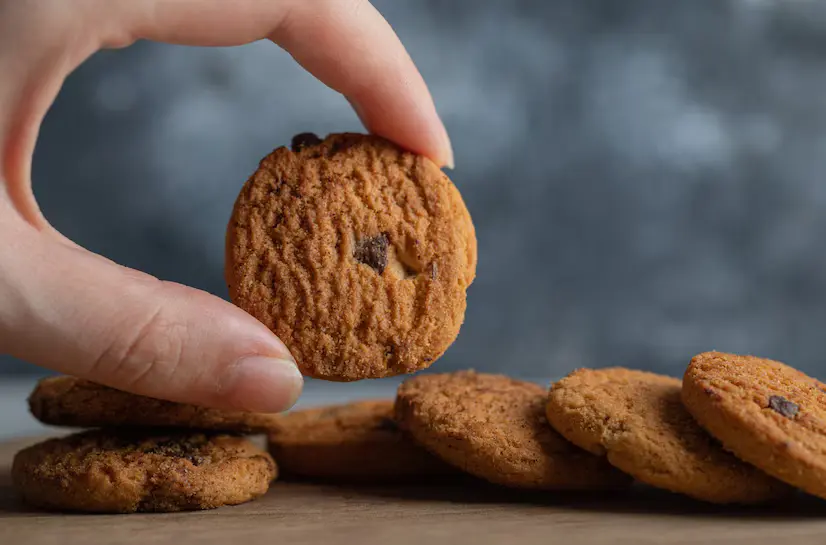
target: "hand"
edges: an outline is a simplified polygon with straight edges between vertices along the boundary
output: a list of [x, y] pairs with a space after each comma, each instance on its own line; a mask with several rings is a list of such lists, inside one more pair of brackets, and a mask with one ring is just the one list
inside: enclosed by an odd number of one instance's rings
[[258, 321], [220, 298], [119, 266], [70, 242], [47, 223], [33, 197], [30, 175], [32, 154], [41, 121], [66, 76], [98, 48], [124, 47], [139, 39], [205, 46], [237, 45], [267, 38], [286, 49], [307, 70], [347, 97], [368, 129], [450, 167], [453, 152], [423, 80], [389, 25], [367, 0], [0, 0], [0, 246], [0, 351], [57, 371], [83, 377], [120, 389], [154, 397], [221, 408], [273, 412], [291, 407], [302, 389], [302, 379], [286, 347]]

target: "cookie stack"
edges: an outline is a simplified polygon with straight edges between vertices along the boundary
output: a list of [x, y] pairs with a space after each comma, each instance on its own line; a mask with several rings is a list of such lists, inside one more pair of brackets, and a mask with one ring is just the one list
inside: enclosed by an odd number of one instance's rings
[[302, 410], [279, 416], [269, 433], [269, 451], [278, 462], [285, 478], [330, 482], [360, 484], [422, 482], [437, 482], [457, 473], [454, 468], [415, 443], [400, 430], [394, 417], [392, 400], [365, 400], [347, 404]]
[[553, 385], [549, 394], [546, 414], [551, 425], [563, 436], [579, 447], [606, 460], [613, 466], [644, 483], [709, 502], [749, 504], [760, 503], [789, 495], [790, 488], [730, 453], [694, 419], [681, 400], [682, 385], [679, 379], [620, 367], [596, 370], [586, 369], [577, 370]]
[[391, 411], [391, 401], [372, 401], [280, 415], [270, 435], [270, 449], [286, 474], [312, 479], [370, 481], [444, 479], [450, 472], [467, 474], [504, 486], [558, 491], [623, 489], [635, 481], [708, 502], [720, 504], [758, 504], [788, 497], [797, 488], [826, 499], [823, 475], [826, 470], [826, 385], [779, 362], [754, 357], [710, 352], [693, 357], [683, 380], [625, 368], [579, 369], [552, 385], [549, 392], [541, 386], [503, 376], [466, 371], [413, 377], [401, 384]]
[[294, 412], [279, 416], [269, 435], [269, 447], [285, 477], [324, 481], [360, 483], [439, 482], [468, 474], [499, 484], [524, 488], [598, 490], [621, 488], [631, 480], [602, 459], [578, 448], [564, 439], [548, 425], [544, 415], [547, 393], [541, 386], [500, 376], [464, 371], [458, 373], [421, 376], [409, 379], [400, 387], [395, 400], [366, 401]]
[[547, 416], [552, 426], [573, 443], [596, 455], [603, 456], [614, 466], [645, 483], [714, 503], [756, 503], [789, 496], [794, 487], [826, 499], [826, 385], [782, 363], [758, 357], [709, 352], [694, 356], [681, 380], [628, 369], [579, 370], [553, 385], [549, 396]]
[[49, 425], [93, 429], [42, 442], [20, 451], [13, 460], [12, 475], [15, 486], [25, 501], [41, 508], [102, 513], [167, 512], [206, 509], [243, 503], [264, 495], [277, 475], [277, 466], [270, 455], [240, 435], [267, 431], [274, 416], [217, 410], [160, 400], [127, 393], [73, 377], [63, 376], [45, 379], [39, 383], [29, 398], [30, 411], [38, 420]]

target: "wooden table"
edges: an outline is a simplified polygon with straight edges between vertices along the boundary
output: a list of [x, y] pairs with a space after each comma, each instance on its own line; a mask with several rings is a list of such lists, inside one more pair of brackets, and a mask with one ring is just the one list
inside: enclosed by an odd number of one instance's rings
[[663, 544], [724, 543], [750, 545], [802, 545], [826, 543], [826, 502], [802, 496], [779, 508], [722, 509], [643, 487], [613, 498], [553, 493], [531, 493], [501, 489], [481, 484], [393, 487], [344, 487], [276, 482], [264, 499], [241, 506], [192, 513], [137, 515], [70, 515], [36, 512], [19, 503], [10, 484], [9, 468], [14, 452], [33, 440], [19, 440], [0, 443], [0, 545], [77, 543], [88, 544], [244, 544], [291, 545], [314, 544], [396, 545], [444, 543], [482, 545], [497, 543], [516, 544]]

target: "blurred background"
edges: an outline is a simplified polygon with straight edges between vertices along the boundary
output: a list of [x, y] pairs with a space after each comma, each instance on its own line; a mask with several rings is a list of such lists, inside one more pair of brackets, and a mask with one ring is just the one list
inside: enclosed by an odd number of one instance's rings
[[[463, 193], [477, 227], [480, 260], [477, 280], [470, 290], [467, 318], [458, 341], [432, 369], [442, 371], [469, 367], [547, 381], [578, 366], [627, 365], [679, 375], [693, 354], [711, 349], [757, 354], [784, 360], [814, 374], [826, 375], [826, 255], [820, 242], [826, 229], [826, 20], [826, 2], [751, 0], [517, 0], [374, 1], [395, 28], [428, 82], [455, 146], [457, 168], [450, 174]], [[35, 192], [48, 219], [73, 240], [120, 263], [227, 297], [222, 277], [224, 228], [236, 194], [261, 157], [299, 132], [362, 130], [346, 101], [301, 70], [288, 55], [268, 42], [232, 49], [200, 49], [141, 43], [125, 50], [99, 53], [70, 77], [45, 122], [34, 163]], [[0, 373], [30, 376], [44, 371], [7, 357], [0, 362]]]

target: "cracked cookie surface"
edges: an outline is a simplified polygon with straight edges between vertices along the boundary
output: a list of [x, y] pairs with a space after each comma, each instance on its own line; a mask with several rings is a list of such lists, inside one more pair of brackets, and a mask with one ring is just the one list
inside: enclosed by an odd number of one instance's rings
[[476, 266], [476, 238], [470, 216], [458, 191], [445, 174], [430, 160], [404, 151], [380, 137], [351, 134], [333, 134], [323, 140], [308, 134], [296, 136], [292, 148], [280, 147], [263, 159], [238, 196], [227, 230], [226, 277], [231, 300], [271, 329], [288, 346], [304, 375], [331, 380], [348, 381], [410, 373], [425, 368], [441, 356], [458, 335], [466, 309], [466, 290], [474, 279]]
[[698, 425], [681, 402], [681, 382], [676, 378], [623, 368], [578, 369], [553, 385], [548, 397], [547, 418], [554, 428], [570, 441], [589, 452], [606, 457], [611, 464], [642, 482], [702, 500], [717, 503], [758, 503], [787, 495], [791, 492], [790, 488], [725, 451], [718, 442]]
[[734, 454], [771, 475], [814, 495], [826, 498], [826, 384], [819, 381], [783, 363], [758, 357], [714, 352], [709, 352], [694, 356], [683, 378], [682, 401], [698, 422]]
[[536, 384], [512, 379], [504, 376], [464, 371], [453, 373], [418, 376], [406, 380], [398, 390], [395, 411], [398, 424], [420, 444], [449, 463], [471, 474], [497, 484], [519, 488], [552, 489], [613, 489], [625, 486], [631, 481], [628, 477], [612, 467], [602, 458], [591, 454], [573, 445], [551, 428], [545, 417], [547, 390]]
[[277, 468], [270, 455], [242, 438], [225, 435], [209, 435], [187, 432], [164, 433], [145, 431], [94, 430], [45, 441], [20, 451], [15, 457], [12, 469], [12, 479], [15, 487], [26, 502], [38, 507], [54, 510], [109, 513], [152, 512], [169, 512], [207, 509], [243, 503], [265, 494], [270, 483], [277, 475]]

